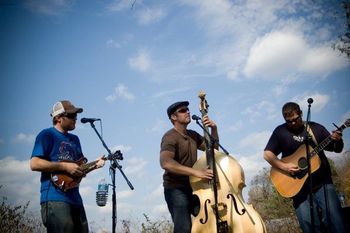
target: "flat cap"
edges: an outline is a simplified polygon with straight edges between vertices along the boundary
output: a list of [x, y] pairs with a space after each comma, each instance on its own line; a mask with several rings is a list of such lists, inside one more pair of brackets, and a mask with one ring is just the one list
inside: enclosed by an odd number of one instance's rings
[[167, 114], [169, 118], [170, 118], [170, 117], [179, 107], [186, 106], [186, 108], [189, 104], [189, 102], [187, 101], [178, 101], [180, 102], [176, 102], [170, 105], [167, 109]]

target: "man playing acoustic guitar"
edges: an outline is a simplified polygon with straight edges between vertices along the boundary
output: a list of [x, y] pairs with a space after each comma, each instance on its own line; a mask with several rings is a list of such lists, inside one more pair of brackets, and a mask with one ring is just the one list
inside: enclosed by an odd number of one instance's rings
[[[311, 171], [313, 199], [314, 225], [313, 230], [311, 224], [309, 195], [310, 187], [310, 180], [307, 176], [307, 167], [305, 162], [306, 154], [305, 143], [307, 131], [309, 135], [309, 145], [316, 149], [322, 143], [325, 150], [340, 153], [344, 146], [341, 130], [334, 131], [330, 134], [325, 127], [315, 122], [308, 122], [312, 130], [307, 130], [302, 119], [302, 112], [298, 104], [290, 102], [283, 105], [282, 112], [285, 122], [275, 128], [264, 150], [264, 159], [272, 165], [271, 178], [277, 190], [283, 196], [292, 198], [297, 217], [301, 227], [304, 233], [315, 232], [324, 232], [325, 227], [329, 230], [325, 232], [340, 233], [345, 233], [344, 221], [342, 216], [340, 203], [333, 185], [330, 166], [326, 156], [322, 150], [318, 151], [315, 168], [313, 168], [313, 163], [311, 163]], [[288, 188], [280, 192], [278, 185], [287, 185]], [[300, 189], [293, 193], [294, 188], [300, 182]], [[286, 178], [285, 181], [279, 182], [277, 175], [281, 178]], [[282, 156], [281, 160], [277, 157], [281, 152]], [[298, 153], [304, 155], [299, 157]], [[323, 228], [320, 223], [323, 223]]]
[[[90, 167], [85, 169], [75, 161], [83, 161], [84, 157], [82, 151], [79, 138], [75, 135], [68, 132], [75, 129], [77, 114], [82, 112], [83, 108], [76, 108], [70, 101], [64, 100], [56, 103], [53, 107], [51, 115], [54, 126], [43, 130], [37, 135], [32, 154], [30, 164], [31, 170], [41, 172], [41, 187], [40, 192], [41, 214], [43, 223], [47, 229], [47, 232], [64, 233], [87, 233], [89, 230], [82, 199], [79, 192], [79, 183], [81, 179], [88, 172], [94, 169], [104, 166], [104, 157], [102, 156], [94, 163]], [[58, 182], [60, 175], [68, 177], [67, 181], [64, 179]]]

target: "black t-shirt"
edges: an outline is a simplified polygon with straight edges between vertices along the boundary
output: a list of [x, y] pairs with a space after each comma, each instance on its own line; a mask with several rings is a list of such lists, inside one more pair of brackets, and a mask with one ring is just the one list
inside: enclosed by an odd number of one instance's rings
[[[203, 142], [203, 137], [195, 131], [191, 130], [187, 130], [187, 135], [182, 135], [174, 129], [172, 129], [167, 132], [164, 135], [161, 142], [161, 151], [169, 151], [175, 153], [174, 160], [181, 164], [185, 166], [192, 167], [197, 160], [197, 150]], [[180, 175], [165, 171], [163, 177], [163, 186], [166, 188], [190, 188], [189, 177], [184, 175]]]
[[[277, 155], [282, 154], [282, 158], [293, 154], [301, 145], [305, 143], [305, 136], [306, 134], [304, 125], [300, 130], [294, 132], [288, 129], [286, 123], [278, 126], [273, 132], [265, 148], [265, 151], [270, 151]], [[319, 169], [312, 174], [312, 185], [314, 190], [316, 190], [323, 184], [327, 184], [332, 183], [331, 171], [329, 163], [323, 151], [318, 154], [321, 160], [321, 165]], [[324, 141], [330, 134], [325, 127], [315, 122], [308, 122], [311, 128], [316, 140], [318, 144]], [[297, 195], [293, 197], [294, 205], [298, 206], [300, 202], [306, 199], [309, 192], [309, 177], [305, 183], [301, 190]], [[335, 148], [343, 148], [343, 140], [336, 142], [332, 140], [324, 150], [330, 151], [334, 151]], [[315, 148], [315, 143], [311, 139], [310, 145]]]

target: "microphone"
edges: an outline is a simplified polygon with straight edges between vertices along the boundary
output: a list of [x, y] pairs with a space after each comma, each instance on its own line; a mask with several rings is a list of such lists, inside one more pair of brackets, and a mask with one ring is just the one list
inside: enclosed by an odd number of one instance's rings
[[201, 120], [201, 118], [200, 117], [196, 115], [192, 115], [192, 119], [195, 120]]
[[88, 123], [93, 123], [95, 121], [99, 121], [102, 119], [96, 118], [81, 118], [81, 123], [83, 123], [84, 124], [90, 122]]
[[108, 187], [109, 187], [105, 180], [106, 179], [101, 179], [98, 184], [98, 191], [96, 193], [96, 202], [98, 206], [102, 207], [106, 205], [108, 196]]
[[313, 103], [313, 99], [312, 98], [308, 98], [307, 102], [309, 103], [307, 104], [312, 104]]

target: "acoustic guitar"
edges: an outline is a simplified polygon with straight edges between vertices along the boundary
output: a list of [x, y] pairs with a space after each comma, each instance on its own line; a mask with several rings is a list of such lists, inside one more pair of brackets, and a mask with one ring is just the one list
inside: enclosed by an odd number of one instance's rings
[[[76, 161], [65, 160], [60, 162], [70, 162], [78, 164], [85, 175], [84, 176], [76, 177], [78, 176], [73, 176], [67, 173], [52, 173], [51, 176], [51, 180], [55, 186], [65, 192], [70, 189], [77, 187], [78, 187], [83, 177], [88, 173], [93, 170], [94, 170], [96, 165], [99, 160], [96, 160], [89, 163], [87, 163], [87, 159], [84, 157]], [[103, 160], [109, 160], [122, 159], [121, 151], [117, 150], [114, 154], [102, 157]]]
[[[272, 167], [270, 171], [270, 177], [273, 184], [276, 189], [281, 196], [290, 198], [294, 196], [299, 193], [305, 182], [308, 176], [308, 168], [306, 154], [306, 147], [304, 143], [291, 155], [280, 159], [284, 162], [296, 164], [300, 168], [299, 172], [293, 175], [280, 169]], [[309, 147], [310, 155], [310, 161], [311, 173], [312, 173], [318, 170], [321, 164], [318, 154], [320, 152], [332, 141], [331, 136], [329, 136], [313, 149], [310, 145]], [[347, 121], [337, 129], [341, 132], [346, 128], [350, 126], [350, 119], [347, 119]]]

